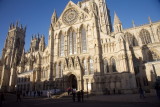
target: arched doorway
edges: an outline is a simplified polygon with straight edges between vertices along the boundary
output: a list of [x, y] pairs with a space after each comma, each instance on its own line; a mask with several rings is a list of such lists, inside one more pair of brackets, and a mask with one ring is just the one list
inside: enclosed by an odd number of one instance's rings
[[77, 80], [76, 76], [72, 74], [72, 75], [69, 76], [68, 81], [68, 87], [75, 88], [77, 89]]

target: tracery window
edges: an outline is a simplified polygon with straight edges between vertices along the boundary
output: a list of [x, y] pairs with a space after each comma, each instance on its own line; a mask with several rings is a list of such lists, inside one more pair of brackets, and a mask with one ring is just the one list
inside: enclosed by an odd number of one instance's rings
[[87, 48], [86, 43], [87, 42], [86, 39], [86, 31], [83, 27], [81, 30], [81, 35], [80, 33], [81, 37], [81, 43], [82, 49], [82, 53], [86, 53], [87, 52]]
[[89, 62], [90, 66], [89, 64], [90, 70], [90, 74], [94, 74], [94, 68], [93, 63], [94, 63], [92, 59], [90, 59]]
[[59, 76], [59, 66], [60, 65], [56, 64], [56, 78], [60, 77]]
[[69, 42], [69, 54], [71, 55], [72, 54], [76, 54], [77, 53], [76, 50], [76, 34], [72, 29], [71, 31], [70, 29], [68, 38]]
[[112, 72], [117, 72], [116, 63], [115, 59], [113, 57], [111, 60], [112, 70]]
[[87, 75], [88, 75], [87, 68], [87, 61], [85, 60], [83, 60], [84, 70], [84, 74]]
[[60, 56], [64, 56], [64, 35], [61, 34], [60, 37], [60, 42], [59, 46]]
[[142, 44], [146, 44], [151, 43], [151, 39], [150, 34], [148, 30], [142, 29], [140, 33], [140, 37], [142, 42]]
[[61, 63], [59, 67], [60, 68], [59, 73], [59, 78], [63, 77], [62, 76], [63, 70], [63, 64]]
[[109, 72], [109, 69], [108, 62], [105, 58], [104, 63], [104, 72], [105, 74]]

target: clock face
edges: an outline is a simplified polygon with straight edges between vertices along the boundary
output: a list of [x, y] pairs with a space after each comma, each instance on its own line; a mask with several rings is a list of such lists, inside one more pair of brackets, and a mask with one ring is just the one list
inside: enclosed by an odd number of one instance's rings
[[72, 25], [73, 24], [77, 21], [78, 17], [78, 13], [75, 9], [71, 8], [67, 10], [66, 10], [63, 15], [62, 18], [63, 22], [68, 25]]

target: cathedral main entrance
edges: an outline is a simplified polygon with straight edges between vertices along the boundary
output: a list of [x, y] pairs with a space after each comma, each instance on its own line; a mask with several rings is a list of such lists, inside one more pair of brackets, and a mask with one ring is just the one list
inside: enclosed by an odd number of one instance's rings
[[72, 88], [76, 88], [77, 90], [77, 79], [75, 75], [71, 74], [68, 79], [68, 86]]

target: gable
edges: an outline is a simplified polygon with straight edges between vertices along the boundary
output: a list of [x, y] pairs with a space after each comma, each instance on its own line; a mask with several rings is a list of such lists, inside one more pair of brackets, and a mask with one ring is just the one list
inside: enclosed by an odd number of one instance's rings
[[87, 13], [82, 9], [76, 5], [76, 4], [71, 1], [67, 4], [67, 6], [66, 7], [59, 18], [55, 25], [55, 27], [60, 27], [62, 24], [67, 25], [71, 25], [76, 23], [82, 19], [88, 19], [89, 17], [88, 13]]

